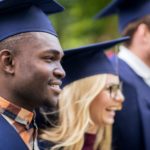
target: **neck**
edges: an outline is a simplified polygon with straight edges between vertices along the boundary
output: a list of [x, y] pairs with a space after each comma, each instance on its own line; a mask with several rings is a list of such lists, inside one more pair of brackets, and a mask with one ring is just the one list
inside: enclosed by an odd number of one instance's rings
[[150, 50], [142, 49], [143, 48], [131, 47], [133, 46], [129, 47], [129, 48], [134, 55], [135, 55], [143, 61], [146, 65], [150, 67]]
[[140, 59], [143, 61], [149, 68], [150, 66], [150, 57], [149, 56], [145, 56]]
[[98, 126], [94, 124], [90, 124], [87, 130], [87, 133], [92, 134], [96, 134], [98, 130]]
[[27, 101], [18, 99], [19, 98], [14, 97], [9, 94], [5, 94], [5, 93], [0, 91], [0, 96], [2, 97], [11, 103], [16, 105], [17, 106], [25, 109], [32, 112], [34, 110], [33, 107], [27, 105]]
[[[16, 105], [29, 111], [33, 111], [35, 106], [33, 105], [34, 103], [30, 100], [32, 99], [28, 99], [22, 96], [19, 96], [22, 94], [18, 94], [15, 90], [12, 90], [12, 86], [11, 81], [13, 81], [9, 78], [3, 77], [3, 75], [1, 75], [0, 78], [0, 96], [10, 102]], [[14, 87], [13, 89], [15, 89]]]

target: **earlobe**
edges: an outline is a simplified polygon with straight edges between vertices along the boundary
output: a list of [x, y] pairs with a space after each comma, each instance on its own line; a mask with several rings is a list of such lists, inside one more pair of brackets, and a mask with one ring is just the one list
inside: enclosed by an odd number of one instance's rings
[[4, 49], [0, 51], [0, 63], [1, 71], [2, 69], [5, 73], [13, 75], [14, 73], [14, 59], [13, 55], [11, 51], [7, 49]]

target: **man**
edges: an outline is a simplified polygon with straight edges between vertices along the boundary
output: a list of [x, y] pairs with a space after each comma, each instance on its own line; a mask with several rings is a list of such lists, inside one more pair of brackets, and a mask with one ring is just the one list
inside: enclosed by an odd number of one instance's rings
[[120, 47], [120, 51], [118, 55], [119, 59], [118, 61], [119, 65], [119, 70], [120, 78], [123, 82], [123, 92], [125, 96], [125, 100], [123, 110], [117, 113], [115, 122], [113, 130], [113, 150], [150, 150], [150, 141], [149, 143], [150, 135], [150, 127], [149, 129], [150, 123], [150, 89], [150, 1], [142, 0], [135, 1], [123, 0], [115, 0], [109, 5], [100, 12], [97, 16], [97, 18], [108, 16], [114, 14], [118, 14], [119, 18], [119, 28], [120, 32], [124, 35], [128, 35], [132, 38], [127, 42], [126, 42]]
[[37, 0], [39, 1], [31, 0], [25, 1], [9, 0], [5, 1], [0, 1], [0, 71], [0, 142], [0, 150], [28, 150], [26, 149], [38, 150], [37, 141], [37, 128], [35, 122], [35, 118], [34, 109], [45, 103], [52, 107], [54, 107], [57, 103], [58, 96], [60, 92], [61, 80], [65, 75], [65, 73], [60, 63], [63, 56], [63, 52], [57, 37], [56, 33], [49, 20], [46, 14], [50, 14], [64, 10], [59, 4], [52, 0]]

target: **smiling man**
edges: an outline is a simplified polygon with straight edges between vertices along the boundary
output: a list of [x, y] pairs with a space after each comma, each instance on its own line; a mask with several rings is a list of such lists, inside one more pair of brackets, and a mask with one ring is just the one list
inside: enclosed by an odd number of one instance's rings
[[33, 111], [41, 105], [45, 103], [52, 107], [56, 106], [59, 93], [60, 93], [61, 79], [66, 75], [60, 63], [63, 56], [63, 52], [55, 31], [50, 22], [47, 16], [47, 14], [55, 13], [56, 12], [64, 10], [59, 4], [52, 0], [39, 0], [37, 1], [33, 0], [23, 1], [11, 0], [5, 1], [0, 1], [0, 18], [1, 22], [0, 35], [0, 115], [0, 149], [3, 150], [28, 150], [26, 149], [38, 150], [37, 141], [37, 131]]

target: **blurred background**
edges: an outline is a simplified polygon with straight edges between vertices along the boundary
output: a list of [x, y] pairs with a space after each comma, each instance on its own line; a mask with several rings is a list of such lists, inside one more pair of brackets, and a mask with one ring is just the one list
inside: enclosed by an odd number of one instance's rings
[[78, 47], [84, 45], [111, 39], [119, 37], [119, 34], [117, 28], [117, 17], [113, 16], [109, 17], [99, 20], [95, 20], [94, 17], [99, 11], [100, 10], [106, 6], [111, 0], [56, 0], [60, 3], [65, 7], [65, 11], [51, 16], [50, 17], [55, 28], [59, 36], [60, 41], [63, 48], [64, 49], [66, 49]]

